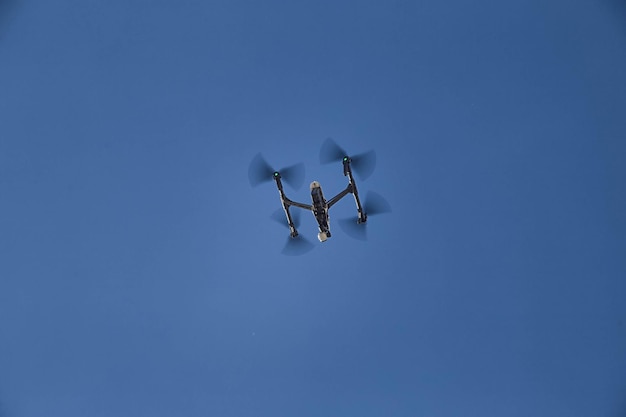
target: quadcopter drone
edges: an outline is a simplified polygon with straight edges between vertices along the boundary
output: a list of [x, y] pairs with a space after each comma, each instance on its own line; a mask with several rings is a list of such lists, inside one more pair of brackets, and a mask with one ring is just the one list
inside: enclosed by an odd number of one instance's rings
[[[304, 169], [303, 164], [297, 164], [279, 171], [272, 168], [259, 153], [251, 161], [249, 169], [249, 178], [251, 185], [255, 186], [273, 179], [278, 189], [282, 206], [290, 233], [284, 253], [289, 252], [289, 248], [295, 249], [291, 252], [299, 254], [312, 249], [313, 245], [300, 236], [297, 229], [299, 217], [297, 212], [292, 216], [290, 207], [296, 207], [312, 212], [318, 225], [318, 241], [324, 242], [331, 237], [329, 214], [329, 209], [347, 195], [352, 194], [355, 201], [357, 212], [356, 221], [352, 219], [340, 220], [340, 225], [349, 235], [358, 239], [365, 239], [365, 224], [368, 218], [368, 214], [372, 215], [391, 211], [388, 204], [379, 194], [369, 191], [364, 205], [361, 202], [352, 169], [354, 168], [361, 179], [365, 179], [371, 175], [376, 163], [375, 152], [371, 151], [351, 157], [329, 137], [323, 144], [320, 151], [320, 162], [324, 164], [341, 161], [343, 165], [343, 174], [348, 180], [347, 187], [329, 200], [325, 199], [320, 183], [316, 180], [310, 183], [311, 205], [291, 200], [286, 195], [283, 187], [282, 179], [297, 190], [304, 180]], [[276, 212], [272, 219], [280, 222], [281, 212]]]

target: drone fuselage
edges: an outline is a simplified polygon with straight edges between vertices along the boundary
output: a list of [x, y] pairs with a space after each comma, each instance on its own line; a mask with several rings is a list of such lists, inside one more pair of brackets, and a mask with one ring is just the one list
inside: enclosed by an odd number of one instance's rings
[[338, 194], [327, 201], [324, 197], [320, 183], [314, 180], [310, 185], [312, 205], [301, 203], [291, 200], [285, 195], [281, 179], [280, 172], [274, 172], [273, 177], [276, 183], [280, 196], [281, 201], [286, 217], [291, 237], [294, 238], [298, 236], [298, 232], [292, 218], [290, 211], [290, 207], [294, 206], [302, 209], [309, 210], [314, 214], [319, 229], [318, 238], [322, 243], [331, 237], [329, 222], [329, 209], [340, 200], [348, 194], [352, 194], [356, 203], [357, 211], [357, 223], [365, 223], [368, 215], [364, 212], [360, 202], [356, 185], [350, 166], [351, 159], [347, 156], [343, 158], [343, 170], [344, 176], [348, 177], [348, 186]]
[[331, 237], [329, 222], [328, 208], [328, 204], [324, 197], [320, 183], [314, 180], [310, 185], [311, 196], [312, 200], [312, 211], [318, 224], [319, 233], [318, 238], [321, 242], [325, 241], [329, 237]]

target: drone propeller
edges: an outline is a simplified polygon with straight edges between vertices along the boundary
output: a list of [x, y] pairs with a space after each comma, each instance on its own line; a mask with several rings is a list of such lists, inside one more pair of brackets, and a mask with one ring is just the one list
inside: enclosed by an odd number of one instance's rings
[[320, 149], [320, 163], [325, 164], [336, 162], [343, 161], [345, 157], [349, 157], [351, 161], [351, 165], [360, 178], [363, 180], [367, 179], [374, 171], [376, 164], [376, 154], [374, 150], [358, 154], [351, 156], [331, 138], [327, 138]]
[[[391, 212], [391, 207], [387, 201], [379, 194], [372, 191], [368, 191], [363, 208], [368, 217], [371, 216]], [[340, 226], [347, 235], [358, 240], [367, 240], [367, 222], [363, 223], [358, 223], [358, 217], [353, 217], [351, 218], [338, 220]]]
[[[282, 225], [287, 228], [289, 227], [287, 221], [285, 213], [283, 209], [278, 209], [274, 211], [270, 217], [272, 220]], [[296, 228], [299, 228], [300, 224], [300, 216], [301, 212], [298, 208], [298, 210], [289, 210], [293, 221]]]
[[302, 235], [299, 235], [295, 237], [288, 236], [284, 247], [281, 253], [285, 255], [292, 256], [297, 256], [302, 255], [312, 250], [316, 246]]
[[272, 168], [262, 155], [259, 152], [252, 160], [249, 166], [248, 175], [250, 184], [254, 187], [262, 183], [271, 181], [276, 173], [279, 172], [282, 179], [293, 188], [297, 190], [301, 187], [304, 181], [305, 174], [304, 171], [304, 164], [300, 163], [291, 166], [278, 171]]
[[368, 191], [365, 200], [364, 205], [364, 209], [367, 215], [375, 215], [387, 213], [392, 212], [391, 207], [387, 200], [379, 194], [373, 191]]
[[[281, 253], [285, 255], [294, 256], [305, 254], [314, 248], [314, 244], [312, 243], [302, 235], [299, 235], [294, 238], [289, 235]], [[283, 209], [277, 209], [270, 217], [272, 220], [288, 228], [289, 227]], [[300, 223], [300, 210], [293, 210], [295, 211], [290, 211], [295, 227], [299, 229]]]

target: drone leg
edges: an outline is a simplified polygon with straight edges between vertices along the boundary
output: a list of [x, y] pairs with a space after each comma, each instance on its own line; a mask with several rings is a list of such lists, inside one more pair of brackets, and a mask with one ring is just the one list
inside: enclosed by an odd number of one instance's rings
[[287, 218], [288, 224], [290, 231], [290, 235], [293, 239], [294, 238], [298, 236], [298, 232], [294, 223], [291, 215], [289, 210], [289, 206], [287, 203], [283, 202], [283, 207]]
[[289, 210], [290, 204], [291, 206], [291, 201], [287, 198], [284, 192], [280, 175], [275, 175], [274, 178], [279, 192], [282, 205], [287, 219], [290, 232], [290, 236], [293, 238], [298, 236], [298, 233]]
[[358, 218], [357, 219], [357, 223], [365, 223], [367, 220], [367, 215], [363, 210], [358, 194], [355, 187], [355, 191], [353, 195], [354, 197], [357, 208], [357, 214]]
[[357, 223], [365, 223], [367, 220], [367, 215], [364, 211], [359, 198], [358, 191], [350, 166], [349, 161], [344, 161], [344, 175], [348, 176], [351, 187], [351, 191], [354, 197], [357, 209]]

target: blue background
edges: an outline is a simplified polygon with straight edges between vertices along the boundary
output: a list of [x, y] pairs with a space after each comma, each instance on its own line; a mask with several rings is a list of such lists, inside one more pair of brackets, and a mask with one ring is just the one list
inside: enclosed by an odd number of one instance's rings
[[[0, 8], [0, 416], [44, 416], [599, 416], [618, 417], [626, 414], [626, 116], [626, 4], [615, 1], [516, 0], [508, 1], [295, 1], [36, 0], [3, 2]], [[318, 149], [325, 138], [331, 136], [352, 153], [376, 149], [378, 169], [359, 189], [377, 191], [388, 199], [394, 212], [369, 219], [367, 243], [350, 239], [335, 226], [332, 239], [320, 245], [313, 217], [305, 214], [300, 231], [316, 243], [315, 250], [299, 258], [280, 255], [288, 231], [268, 219], [280, 203], [273, 183], [251, 189], [247, 176], [248, 163], [259, 150], [277, 167], [304, 161], [307, 181], [319, 180], [328, 198], [346, 186], [340, 165], [319, 166]], [[354, 215], [354, 203], [346, 199], [333, 208], [333, 219]], [[307, 187], [286, 191], [292, 199], [308, 202]]]

